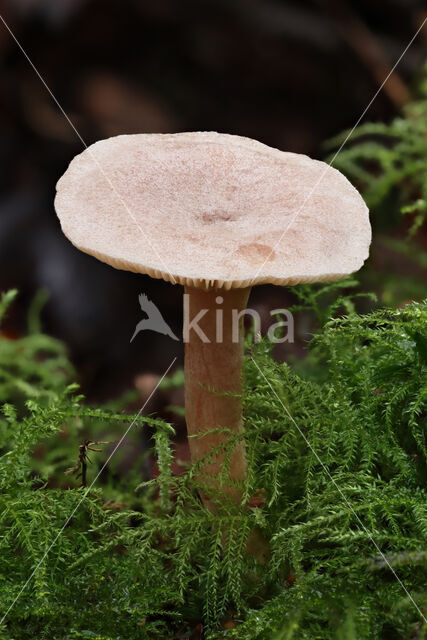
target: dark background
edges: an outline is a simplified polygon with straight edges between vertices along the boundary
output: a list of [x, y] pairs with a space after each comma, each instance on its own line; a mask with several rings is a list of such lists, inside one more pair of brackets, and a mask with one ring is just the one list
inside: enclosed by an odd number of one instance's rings
[[[323, 140], [354, 125], [427, 13], [427, 6], [419, 0], [312, 1], [260, 0], [2, 0], [1, 14], [86, 143], [122, 133], [212, 130], [248, 136], [275, 147], [323, 158]], [[55, 184], [74, 155], [84, 147], [4, 25], [0, 23], [0, 290], [16, 286], [22, 293], [10, 316], [7, 332], [25, 332], [26, 311], [36, 291], [45, 288], [51, 296], [42, 313], [43, 329], [67, 342], [85, 393], [93, 399], [109, 397], [132, 386], [136, 374], [163, 373], [174, 354], [182, 363], [183, 346], [159, 334], [141, 333], [132, 345], [128, 342], [141, 315], [136, 294], [144, 292], [156, 302], [176, 334], [181, 329], [181, 287], [124, 272], [117, 271], [74, 249], [61, 233], [53, 206]], [[365, 119], [389, 121], [409, 98], [424, 57], [427, 34], [425, 29], [404, 57], [397, 70], [366, 114]], [[261, 311], [290, 303], [285, 288], [256, 287], [250, 302]]]

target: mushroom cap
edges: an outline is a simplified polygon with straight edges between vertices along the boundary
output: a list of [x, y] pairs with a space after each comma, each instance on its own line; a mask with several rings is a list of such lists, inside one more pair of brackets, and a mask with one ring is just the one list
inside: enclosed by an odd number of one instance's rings
[[122, 135], [97, 142], [75, 157], [58, 183], [55, 206], [64, 233], [77, 248], [114, 267], [204, 289], [244, 287], [259, 283], [292, 284], [335, 280], [359, 269], [368, 255], [371, 233], [367, 208], [360, 194], [340, 172], [326, 164], [303, 155], [280, 151], [248, 138], [211, 132]]

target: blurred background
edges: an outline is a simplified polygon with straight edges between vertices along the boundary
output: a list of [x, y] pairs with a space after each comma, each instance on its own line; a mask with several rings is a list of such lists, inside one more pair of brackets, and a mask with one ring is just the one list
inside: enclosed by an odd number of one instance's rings
[[[0, 13], [87, 144], [122, 133], [212, 130], [247, 136], [277, 148], [325, 158], [324, 140], [354, 125], [427, 14], [426, 2], [417, 0], [120, 0], [1, 0]], [[84, 393], [95, 401], [111, 397], [138, 383], [143, 387], [166, 368], [175, 354], [182, 364], [183, 346], [161, 335], [145, 332], [129, 345], [135, 325], [142, 318], [137, 296], [142, 291], [155, 301], [176, 334], [182, 323], [181, 287], [113, 269], [78, 251], [63, 237], [53, 207], [56, 182], [83, 145], [57, 106], [4, 24], [0, 23], [0, 290], [16, 287], [21, 293], [5, 328], [11, 336], [25, 332], [28, 307], [37, 291], [45, 290], [49, 297], [42, 311], [43, 330], [67, 342]], [[424, 28], [368, 111], [363, 120], [389, 122], [411, 98], [426, 54], [427, 32]], [[266, 316], [269, 309], [292, 304], [293, 298], [285, 289], [266, 286], [254, 289], [250, 303]], [[387, 255], [374, 247], [370, 271], [388, 268]], [[401, 257], [391, 260], [397, 272], [410, 269]], [[402, 233], [398, 224], [390, 233]], [[298, 353], [298, 342], [289, 352]]]

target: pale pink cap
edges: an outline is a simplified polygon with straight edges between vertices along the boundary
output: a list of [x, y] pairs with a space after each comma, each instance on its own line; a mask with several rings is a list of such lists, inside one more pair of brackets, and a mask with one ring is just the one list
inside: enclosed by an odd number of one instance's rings
[[73, 159], [64, 175], [58, 182], [55, 206], [64, 233], [77, 248], [115, 267], [199, 288], [217, 287], [227, 289], [263, 283], [292, 284], [334, 280], [358, 270], [368, 256], [371, 234], [367, 207], [359, 193], [341, 173], [328, 165], [303, 155], [279, 151], [251, 139], [212, 132], [123, 135], [97, 142]]

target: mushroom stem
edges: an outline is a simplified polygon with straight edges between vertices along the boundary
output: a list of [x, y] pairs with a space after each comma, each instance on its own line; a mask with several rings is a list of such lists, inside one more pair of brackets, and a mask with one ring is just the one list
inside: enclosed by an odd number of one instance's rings
[[[203, 464], [198, 477], [205, 488], [211, 486], [216, 490], [221, 490], [233, 499], [239, 501], [242, 494], [236, 486], [221, 486], [220, 473], [223, 463], [229, 464], [228, 476], [231, 483], [242, 481], [246, 475], [245, 443], [239, 439], [230, 449], [226, 445], [233, 435], [242, 433], [242, 400], [243, 318], [251, 288], [243, 288], [227, 290], [202, 290], [185, 287], [184, 306], [185, 378], [185, 400], [187, 429], [191, 456], [193, 463], [207, 456], [216, 448], [225, 445], [223, 449]], [[212, 500], [208, 496], [200, 493], [205, 505], [213, 510]]]

